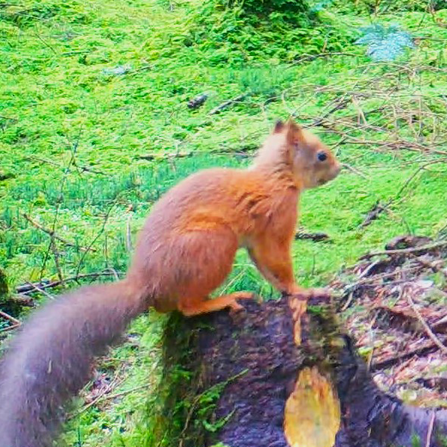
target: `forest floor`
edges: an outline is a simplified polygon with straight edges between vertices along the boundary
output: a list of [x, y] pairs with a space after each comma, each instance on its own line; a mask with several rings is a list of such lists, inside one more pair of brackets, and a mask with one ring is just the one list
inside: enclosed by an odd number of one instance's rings
[[[37, 305], [80, 283], [123, 276], [138, 232], [153, 202], [174, 183], [198, 169], [214, 166], [246, 166], [276, 120], [292, 116], [322, 137], [346, 166], [341, 176], [324, 187], [306, 192], [302, 197], [299, 231], [306, 234], [325, 233], [323, 242], [299, 236], [293, 248], [297, 281], [307, 287], [352, 281], [351, 268], [364, 253], [383, 250], [386, 243], [400, 235], [426, 236], [438, 241], [447, 235], [447, 93], [447, 9], [434, 11], [403, 7], [418, 2], [398, 2], [400, 7], [370, 8], [368, 2], [330, 1], [314, 3], [316, 18], [304, 27], [288, 26], [273, 16], [270, 26], [255, 26], [236, 13], [210, 7], [213, 2], [152, 0], [42, 0], [7, 1], [0, 6], [0, 149], [0, 266], [6, 273], [9, 289]], [[67, 440], [71, 446], [152, 446], [150, 434], [160, 370], [161, 340], [165, 318], [151, 312], [133, 323], [125, 343], [101, 362], [95, 382], [86, 389], [71, 417]], [[414, 46], [392, 62], [374, 61], [356, 41], [365, 32], [360, 29], [375, 23], [383, 27], [394, 23], [411, 35]], [[240, 253], [225, 291], [249, 289], [267, 297], [276, 295], [251, 264], [245, 253]], [[366, 307], [351, 300], [344, 315], [361, 339], [367, 359], [375, 348], [367, 318], [351, 318]], [[438, 290], [445, 290], [445, 251], [428, 262], [438, 262], [422, 279]], [[1, 308], [16, 318], [26, 318], [27, 308], [17, 310], [7, 301]], [[0, 319], [0, 337], [7, 339], [15, 322]], [[204, 105], [189, 109], [188, 101], [206, 93]], [[445, 306], [445, 293], [433, 294], [434, 306]], [[421, 396], [404, 391], [400, 397], [419, 402]], [[62, 281], [62, 287], [46, 287], [53, 281]], [[442, 315], [425, 315], [436, 323]], [[382, 307], [389, 318], [391, 302]], [[389, 376], [382, 382], [391, 389]]]

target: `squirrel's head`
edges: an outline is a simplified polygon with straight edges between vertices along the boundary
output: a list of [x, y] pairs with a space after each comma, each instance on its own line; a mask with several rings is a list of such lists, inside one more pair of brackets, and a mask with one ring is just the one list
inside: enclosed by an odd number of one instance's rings
[[307, 189], [316, 187], [322, 185], [335, 178], [339, 173], [341, 169], [341, 165], [325, 144], [316, 136], [310, 132], [304, 129], [294, 122], [290, 120], [286, 124], [278, 120], [272, 133], [267, 139], [259, 154], [255, 165], [262, 165], [274, 170], [290, 170], [292, 174], [295, 184], [301, 189]]

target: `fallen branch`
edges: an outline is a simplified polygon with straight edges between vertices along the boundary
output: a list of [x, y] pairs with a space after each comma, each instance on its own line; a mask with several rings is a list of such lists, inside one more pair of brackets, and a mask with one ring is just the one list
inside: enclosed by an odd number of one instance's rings
[[226, 101], [212, 109], [209, 113], [209, 115], [212, 115], [220, 113], [223, 110], [237, 103], [242, 101], [247, 97], [250, 95], [246, 93]]
[[21, 324], [21, 321], [13, 317], [5, 312], [4, 312], [0, 310], [0, 316], [14, 323], [15, 324]]
[[14, 296], [10, 296], [5, 300], [1, 302], [6, 306], [11, 305], [16, 305], [22, 307], [32, 307], [36, 306], [34, 301], [31, 297], [24, 295], [12, 295]]
[[326, 241], [330, 240], [330, 236], [325, 233], [320, 232], [312, 233], [308, 233], [300, 231], [297, 231], [295, 235], [295, 240], [311, 240], [315, 242], [319, 242]]

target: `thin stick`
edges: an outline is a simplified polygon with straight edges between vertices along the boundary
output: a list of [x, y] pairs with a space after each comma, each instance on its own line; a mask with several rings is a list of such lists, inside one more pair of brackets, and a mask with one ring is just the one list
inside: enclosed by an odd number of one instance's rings
[[219, 113], [226, 108], [236, 103], [243, 101], [248, 95], [247, 93], [246, 93], [226, 101], [214, 108], [209, 112], [209, 115], [213, 115]]
[[131, 228], [131, 224], [132, 214], [129, 214], [126, 225], [126, 248], [129, 253], [132, 252], [133, 248], [132, 245]]
[[385, 250], [387, 251], [369, 253], [369, 254], [364, 255], [359, 259], [368, 259], [372, 257], [385, 255], [402, 254], [406, 254], [415, 253], [423, 251], [427, 251], [447, 246], [447, 241], [441, 241], [434, 243], [423, 246], [403, 249]]
[[415, 305], [414, 301], [413, 300], [410, 295], [410, 294], [407, 293], [407, 300], [412, 309], [416, 315], [416, 316], [420, 322], [423, 326], [427, 334], [443, 353], [447, 354], [447, 348], [440, 340], [431, 329], [427, 322], [424, 319]]
[[71, 154], [69, 162], [64, 172], [63, 177], [61, 181], [60, 192], [60, 199], [58, 200], [56, 208], [53, 219], [51, 240], [46, 251], [45, 255], [40, 271], [40, 281], [44, 274], [50, 251], [57, 225], [65, 187], [68, 177], [69, 172], [72, 165], [75, 160], [76, 155], [79, 145], [82, 132], [82, 127], [81, 127], [78, 134], [77, 138], [75, 142], [72, 146]]
[[69, 420], [73, 418], [78, 416], [86, 411], [97, 403], [108, 393], [115, 387], [120, 385], [124, 380], [125, 379], [118, 380], [115, 376], [114, 380], [103, 389], [98, 396], [89, 403], [82, 408], [75, 414], [71, 416], [68, 418]]
[[443, 274], [446, 278], [447, 276], [447, 271], [441, 267], [445, 261], [441, 260], [440, 260], [433, 262], [423, 259], [415, 255], [413, 255], [414, 260], [424, 266], [431, 269], [432, 271]]
[[0, 316], [1, 316], [6, 319], [16, 324], [21, 324], [21, 321], [13, 317], [5, 312], [4, 312], [0, 310]]
[[9, 332], [18, 328], [22, 325], [20, 324], [14, 324], [14, 325], [1, 329], [0, 332], [2, 334], [8, 332]]
[[52, 242], [51, 249], [53, 253], [54, 259], [55, 264], [58, 277], [62, 284], [64, 284], [64, 281], [61, 266], [60, 268], [59, 257], [59, 252], [58, 252], [55, 240], [55, 238], [52, 238]]
[[344, 162], [342, 166], [347, 169], [365, 179], [368, 179], [368, 176], [358, 170], [352, 166]]
[[421, 347], [415, 349], [407, 353], [403, 354], [399, 356], [394, 356], [385, 360], [376, 363], [370, 366], [373, 372], [383, 370], [389, 368], [394, 365], [405, 361], [415, 356], [421, 355], [425, 355], [433, 352], [436, 350], [436, 346], [431, 341], [428, 345]]
[[[56, 298], [35, 284], [28, 282], [26, 283], [32, 287], [32, 288], [46, 296], [48, 298], [52, 300], [53, 300]], [[63, 280], [59, 280], [58, 283], [61, 284], [63, 283]]]
[[[86, 251], [87, 249], [83, 247], [80, 247], [73, 243], [68, 241], [65, 239], [59, 236], [52, 230], [45, 227], [44, 227], [33, 219], [28, 215], [26, 213], [22, 213], [23, 217], [35, 227], [43, 232], [47, 234], [51, 237], [58, 240], [64, 244], [68, 246], [78, 248], [82, 251]], [[95, 251], [94, 249], [91, 251]]]
[[398, 191], [395, 197], [396, 199], [399, 198], [402, 193], [421, 171], [425, 170], [426, 167], [435, 164], [441, 163], [445, 163], [446, 159], [442, 158], [444, 159], [437, 160], [433, 160], [424, 164], [421, 166], [409, 177]]
[[83, 254], [78, 264], [76, 272], [76, 276], [79, 276], [82, 265], [87, 254], [91, 249], [95, 243], [99, 238], [105, 231], [106, 226], [111, 213], [116, 203], [112, 203], [111, 207], [108, 209], [104, 218], [102, 227], [98, 233], [91, 242], [87, 248], [87, 249]]
[[[25, 294], [37, 289], [42, 292], [44, 289], [53, 288], [61, 285], [61, 281], [59, 280], [45, 284], [45, 283], [27, 283], [20, 285], [16, 287], [16, 292], [20, 294]], [[70, 281], [77, 281], [81, 279], [90, 278], [95, 278], [103, 276], [116, 276], [117, 272], [109, 269], [111, 271], [97, 272], [98, 273], [82, 274], [78, 275], [63, 279], [65, 284]]]
[[[376, 281], [382, 280], [387, 278], [391, 278], [397, 273], [394, 271], [375, 275], [370, 277], [364, 278], [362, 273], [359, 280], [351, 284], [347, 284], [344, 288], [345, 293], [350, 290], [358, 286], [378, 282]], [[420, 268], [419, 264], [418, 266], [411, 265], [408, 267], [400, 269], [400, 273], [408, 273]], [[393, 281], [393, 285], [399, 283], [399, 281]]]
[[[121, 368], [116, 374], [114, 378], [109, 385], [105, 387], [99, 395], [88, 404], [79, 410], [76, 414], [72, 415], [69, 419], [71, 419], [78, 416], [96, 404], [105, 400], [108, 400], [123, 396], [127, 394], [131, 393], [140, 389], [146, 388], [151, 385], [150, 383], [117, 393], [109, 395], [107, 394], [114, 388], [115, 388], [123, 383], [125, 379], [118, 380], [118, 378], [121, 374], [122, 370]], [[158, 366], [158, 362], [155, 362], [152, 367], [151, 372], [155, 371]]]
[[431, 440], [434, 428], [436, 416], [436, 411], [432, 411], [432, 414], [429, 425], [427, 435], [425, 446], [426, 447], [430, 447], [431, 443]]
[[94, 402], [97, 403], [106, 400], [110, 400], [115, 398], [124, 396], [138, 390], [147, 388], [153, 384], [149, 383], [147, 384], [138, 386], [115, 394], [105, 395], [103, 395], [98, 399]]

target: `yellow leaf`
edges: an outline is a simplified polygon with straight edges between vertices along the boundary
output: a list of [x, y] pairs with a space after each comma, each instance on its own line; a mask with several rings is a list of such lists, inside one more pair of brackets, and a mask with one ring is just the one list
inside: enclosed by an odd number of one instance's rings
[[333, 447], [335, 441], [335, 437], [340, 425], [340, 407], [338, 399], [330, 381], [320, 374], [317, 368], [304, 368], [300, 373], [295, 389], [286, 402], [284, 428], [286, 439], [291, 447]]

